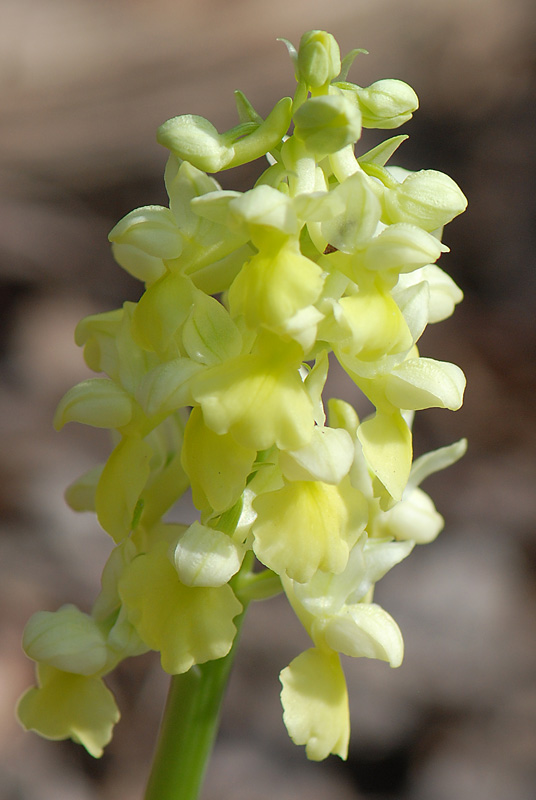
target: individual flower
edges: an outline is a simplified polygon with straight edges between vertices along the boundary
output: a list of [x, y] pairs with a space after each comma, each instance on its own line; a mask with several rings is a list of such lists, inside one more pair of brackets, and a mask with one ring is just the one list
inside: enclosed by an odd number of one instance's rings
[[399, 628], [391, 616], [376, 604], [366, 601], [365, 597], [374, 585], [389, 569], [408, 555], [413, 546], [412, 542], [397, 543], [384, 540], [369, 541], [365, 532], [353, 547], [345, 569], [338, 576], [326, 571], [318, 571], [310, 581], [303, 583], [284, 578], [283, 585], [289, 601], [311, 637], [315, 646], [299, 655], [280, 674], [282, 686], [281, 699], [284, 710], [284, 720], [291, 737], [297, 744], [305, 745], [308, 758], [320, 760], [332, 753], [346, 759], [349, 734], [349, 718], [346, 685], [338, 653], [358, 657], [378, 658], [387, 661], [394, 667], [399, 666], [403, 656], [403, 642]]
[[214, 586], [193, 586], [182, 583], [169, 554], [169, 543], [163, 538], [159, 538], [129, 563], [119, 579], [118, 591], [129, 620], [147, 647], [160, 652], [163, 670], [171, 674], [187, 672], [193, 665], [224, 657], [231, 648], [237, 630], [232, 620], [242, 612], [242, 606], [228, 585]]

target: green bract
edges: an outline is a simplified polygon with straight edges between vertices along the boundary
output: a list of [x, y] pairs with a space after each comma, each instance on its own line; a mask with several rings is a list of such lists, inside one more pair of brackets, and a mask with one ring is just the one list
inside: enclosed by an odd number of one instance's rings
[[[293, 100], [283, 97], [264, 120], [242, 93], [236, 93], [239, 124], [221, 135], [210, 121], [195, 115], [177, 116], [161, 125], [156, 138], [170, 153], [164, 177], [170, 206], [148, 205], [128, 213], [109, 235], [118, 264], [146, 284], [139, 302], [80, 321], [74, 336], [95, 376], [70, 389], [60, 402], [54, 423], [57, 428], [73, 421], [112, 430], [114, 445], [107, 460], [69, 487], [66, 499], [75, 510], [91, 510], [116, 544], [103, 572], [101, 593], [89, 615], [67, 604], [54, 613], [40, 612], [30, 619], [23, 639], [27, 655], [38, 663], [38, 686], [22, 696], [18, 711], [22, 724], [52, 739], [71, 737], [99, 757], [119, 714], [102, 678], [122, 659], [152, 649], [160, 652], [163, 669], [174, 675], [227, 655], [233, 646], [237, 618], [251, 601], [283, 591], [314, 644], [281, 672], [284, 721], [291, 737], [316, 761], [332, 753], [346, 758], [349, 735], [348, 697], [339, 655], [381, 659], [396, 667], [403, 660], [403, 637], [394, 619], [373, 601], [374, 584], [417, 545], [434, 540], [444, 522], [420, 484], [427, 475], [456, 461], [466, 448], [463, 441], [413, 461], [411, 419], [415, 410], [433, 407], [455, 410], [461, 406], [466, 379], [458, 366], [419, 355], [417, 343], [427, 324], [447, 318], [463, 294], [435, 261], [449, 249], [440, 240], [439, 230], [466, 207], [466, 199], [452, 178], [430, 169], [412, 173], [387, 164], [406, 137], [398, 135], [357, 156], [354, 149], [363, 128], [392, 129], [407, 121], [419, 105], [414, 91], [401, 80], [380, 80], [365, 88], [345, 81], [357, 49], [342, 60], [332, 35], [314, 30], [303, 35], [298, 49], [286, 41], [298, 84]], [[322, 397], [331, 355], [375, 407], [362, 422], [349, 404], [332, 398], [327, 420]], [[249, 191], [223, 191], [211, 174], [260, 158], [269, 160], [264, 172]], [[199, 516], [191, 525], [169, 523], [164, 516], [189, 487]]]

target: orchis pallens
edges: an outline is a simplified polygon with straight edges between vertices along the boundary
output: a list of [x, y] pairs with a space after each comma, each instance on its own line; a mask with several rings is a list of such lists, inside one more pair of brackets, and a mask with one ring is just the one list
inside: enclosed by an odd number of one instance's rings
[[[357, 49], [341, 60], [336, 39], [321, 30], [304, 34], [298, 50], [285, 40], [298, 84], [293, 98], [282, 98], [264, 120], [241, 92], [236, 93], [239, 125], [222, 134], [207, 120], [194, 114], [172, 118], [158, 129], [158, 141], [170, 151], [164, 177], [170, 207], [151, 205], [131, 211], [109, 233], [117, 263], [146, 286], [139, 302], [81, 320], [74, 335], [96, 377], [75, 386], [60, 400], [55, 427], [74, 421], [112, 430], [114, 446], [106, 463], [86, 474], [67, 489], [67, 502], [76, 511], [91, 511], [116, 544], [103, 570], [101, 590], [89, 614], [71, 605], [33, 615], [24, 632], [24, 650], [37, 664], [38, 685], [23, 695], [17, 711], [23, 725], [51, 739], [71, 738], [99, 757], [120, 714], [103, 678], [125, 657], [159, 650], [163, 670], [176, 676], [229, 654], [236, 634], [236, 621], [250, 602], [284, 592], [313, 643], [280, 673], [284, 722], [292, 739], [317, 761], [333, 753], [346, 758], [350, 730], [346, 685], [339, 654], [381, 659], [396, 667], [403, 661], [403, 638], [395, 620], [373, 600], [374, 584], [417, 545], [434, 540], [444, 522], [420, 484], [426, 476], [455, 462], [465, 452], [464, 440], [412, 461], [412, 417], [416, 410], [432, 407], [459, 409], [466, 380], [456, 365], [421, 356], [416, 343], [427, 325], [447, 318], [463, 294], [436, 262], [448, 248], [441, 242], [442, 227], [465, 209], [466, 199], [454, 181], [437, 170], [410, 172], [388, 164], [405, 136], [397, 134], [361, 155], [354, 152], [363, 128], [395, 129], [411, 118], [419, 103], [413, 90], [401, 80], [382, 80], [363, 88], [346, 80]], [[331, 355], [372, 403], [375, 413], [361, 421], [349, 403], [331, 398], [325, 410], [322, 396]], [[224, 191], [210, 175], [266, 156], [269, 164], [250, 191]], [[166, 513], [189, 487], [199, 516], [191, 526], [166, 521]]]

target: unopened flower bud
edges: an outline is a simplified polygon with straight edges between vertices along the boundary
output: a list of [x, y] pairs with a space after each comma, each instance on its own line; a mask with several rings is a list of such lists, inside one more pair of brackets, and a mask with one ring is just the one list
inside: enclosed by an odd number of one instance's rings
[[333, 36], [325, 31], [314, 30], [306, 33], [302, 36], [300, 43], [297, 62], [298, 72], [298, 78], [304, 81], [309, 87], [316, 89], [329, 83], [340, 73], [341, 65], [339, 46]]
[[233, 159], [234, 149], [223, 142], [216, 128], [206, 119], [197, 115], [181, 115], [168, 120], [160, 126], [157, 132], [157, 141], [181, 159], [189, 162], [201, 170], [209, 172], [216, 172], [224, 168]]
[[196, 115], [184, 115], [172, 118], [161, 125], [157, 132], [157, 141], [179, 158], [206, 172], [215, 172], [242, 164], [264, 155], [279, 143], [289, 127], [292, 103], [292, 99], [287, 97], [280, 100], [261, 124], [247, 123], [222, 134], [206, 119]]
[[362, 123], [364, 128], [391, 129], [398, 127], [410, 119], [413, 113], [418, 107], [419, 103], [417, 95], [409, 85], [402, 81], [394, 79], [384, 79], [376, 82], [365, 88], [357, 87], [357, 98], [362, 115]]
[[415, 226], [400, 223], [388, 226], [377, 236], [372, 238], [363, 254], [363, 263], [368, 270], [381, 271], [392, 270], [402, 272], [408, 272], [436, 261], [442, 252], [446, 252], [448, 248], [432, 235]]
[[434, 170], [422, 170], [410, 174], [398, 185], [392, 189], [385, 191], [383, 197], [385, 212], [389, 223], [406, 222], [416, 225], [429, 232], [436, 230], [464, 211], [467, 205], [467, 200], [458, 186], [447, 174]]
[[182, 237], [172, 213], [169, 209], [161, 206], [153, 205], [139, 208], [129, 213], [115, 225], [109, 235], [110, 242], [120, 245], [129, 245], [152, 257], [163, 259], [174, 259], [180, 255], [183, 247]]
[[361, 115], [358, 106], [341, 95], [330, 95], [310, 98], [298, 108], [294, 116], [295, 130], [296, 137], [303, 141], [308, 151], [320, 157], [337, 152], [344, 147], [357, 141], [361, 135]]

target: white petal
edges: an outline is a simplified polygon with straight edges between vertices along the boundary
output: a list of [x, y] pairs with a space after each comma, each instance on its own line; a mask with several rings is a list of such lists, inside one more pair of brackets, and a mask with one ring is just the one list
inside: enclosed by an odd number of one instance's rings
[[354, 445], [348, 432], [341, 428], [332, 428], [320, 426], [315, 426], [311, 440], [306, 446], [298, 450], [282, 452], [280, 458], [280, 466], [285, 477], [290, 481], [303, 480], [315, 480], [336, 485], [340, 483], [350, 469], [354, 456]]
[[386, 381], [386, 397], [398, 408], [418, 410], [433, 407], [447, 408], [451, 410], [458, 410], [462, 404], [465, 385], [465, 377], [461, 369], [454, 364], [433, 359], [420, 357], [408, 359], [392, 370]]
[[392, 667], [397, 667], [402, 663], [403, 655], [403, 640], [399, 627], [392, 617], [383, 609], [379, 605], [371, 603], [360, 603], [346, 607], [346, 613], [335, 616], [324, 626], [323, 634], [326, 644], [332, 649], [353, 657], [362, 657], [373, 658], [388, 661]]
[[229, 536], [222, 532], [203, 525], [198, 522], [194, 522], [181, 537], [175, 549], [174, 557], [175, 563], [181, 582], [187, 586], [216, 587], [223, 586], [239, 570], [243, 555], [242, 551]]
[[407, 493], [401, 502], [397, 503], [393, 508], [386, 512], [382, 521], [382, 529], [388, 534], [402, 540], [411, 540], [419, 544], [429, 543], [434, 540], [441, 531], [444, 525], [444, 519], [437, 511], [431, 498], [418, 487]]

